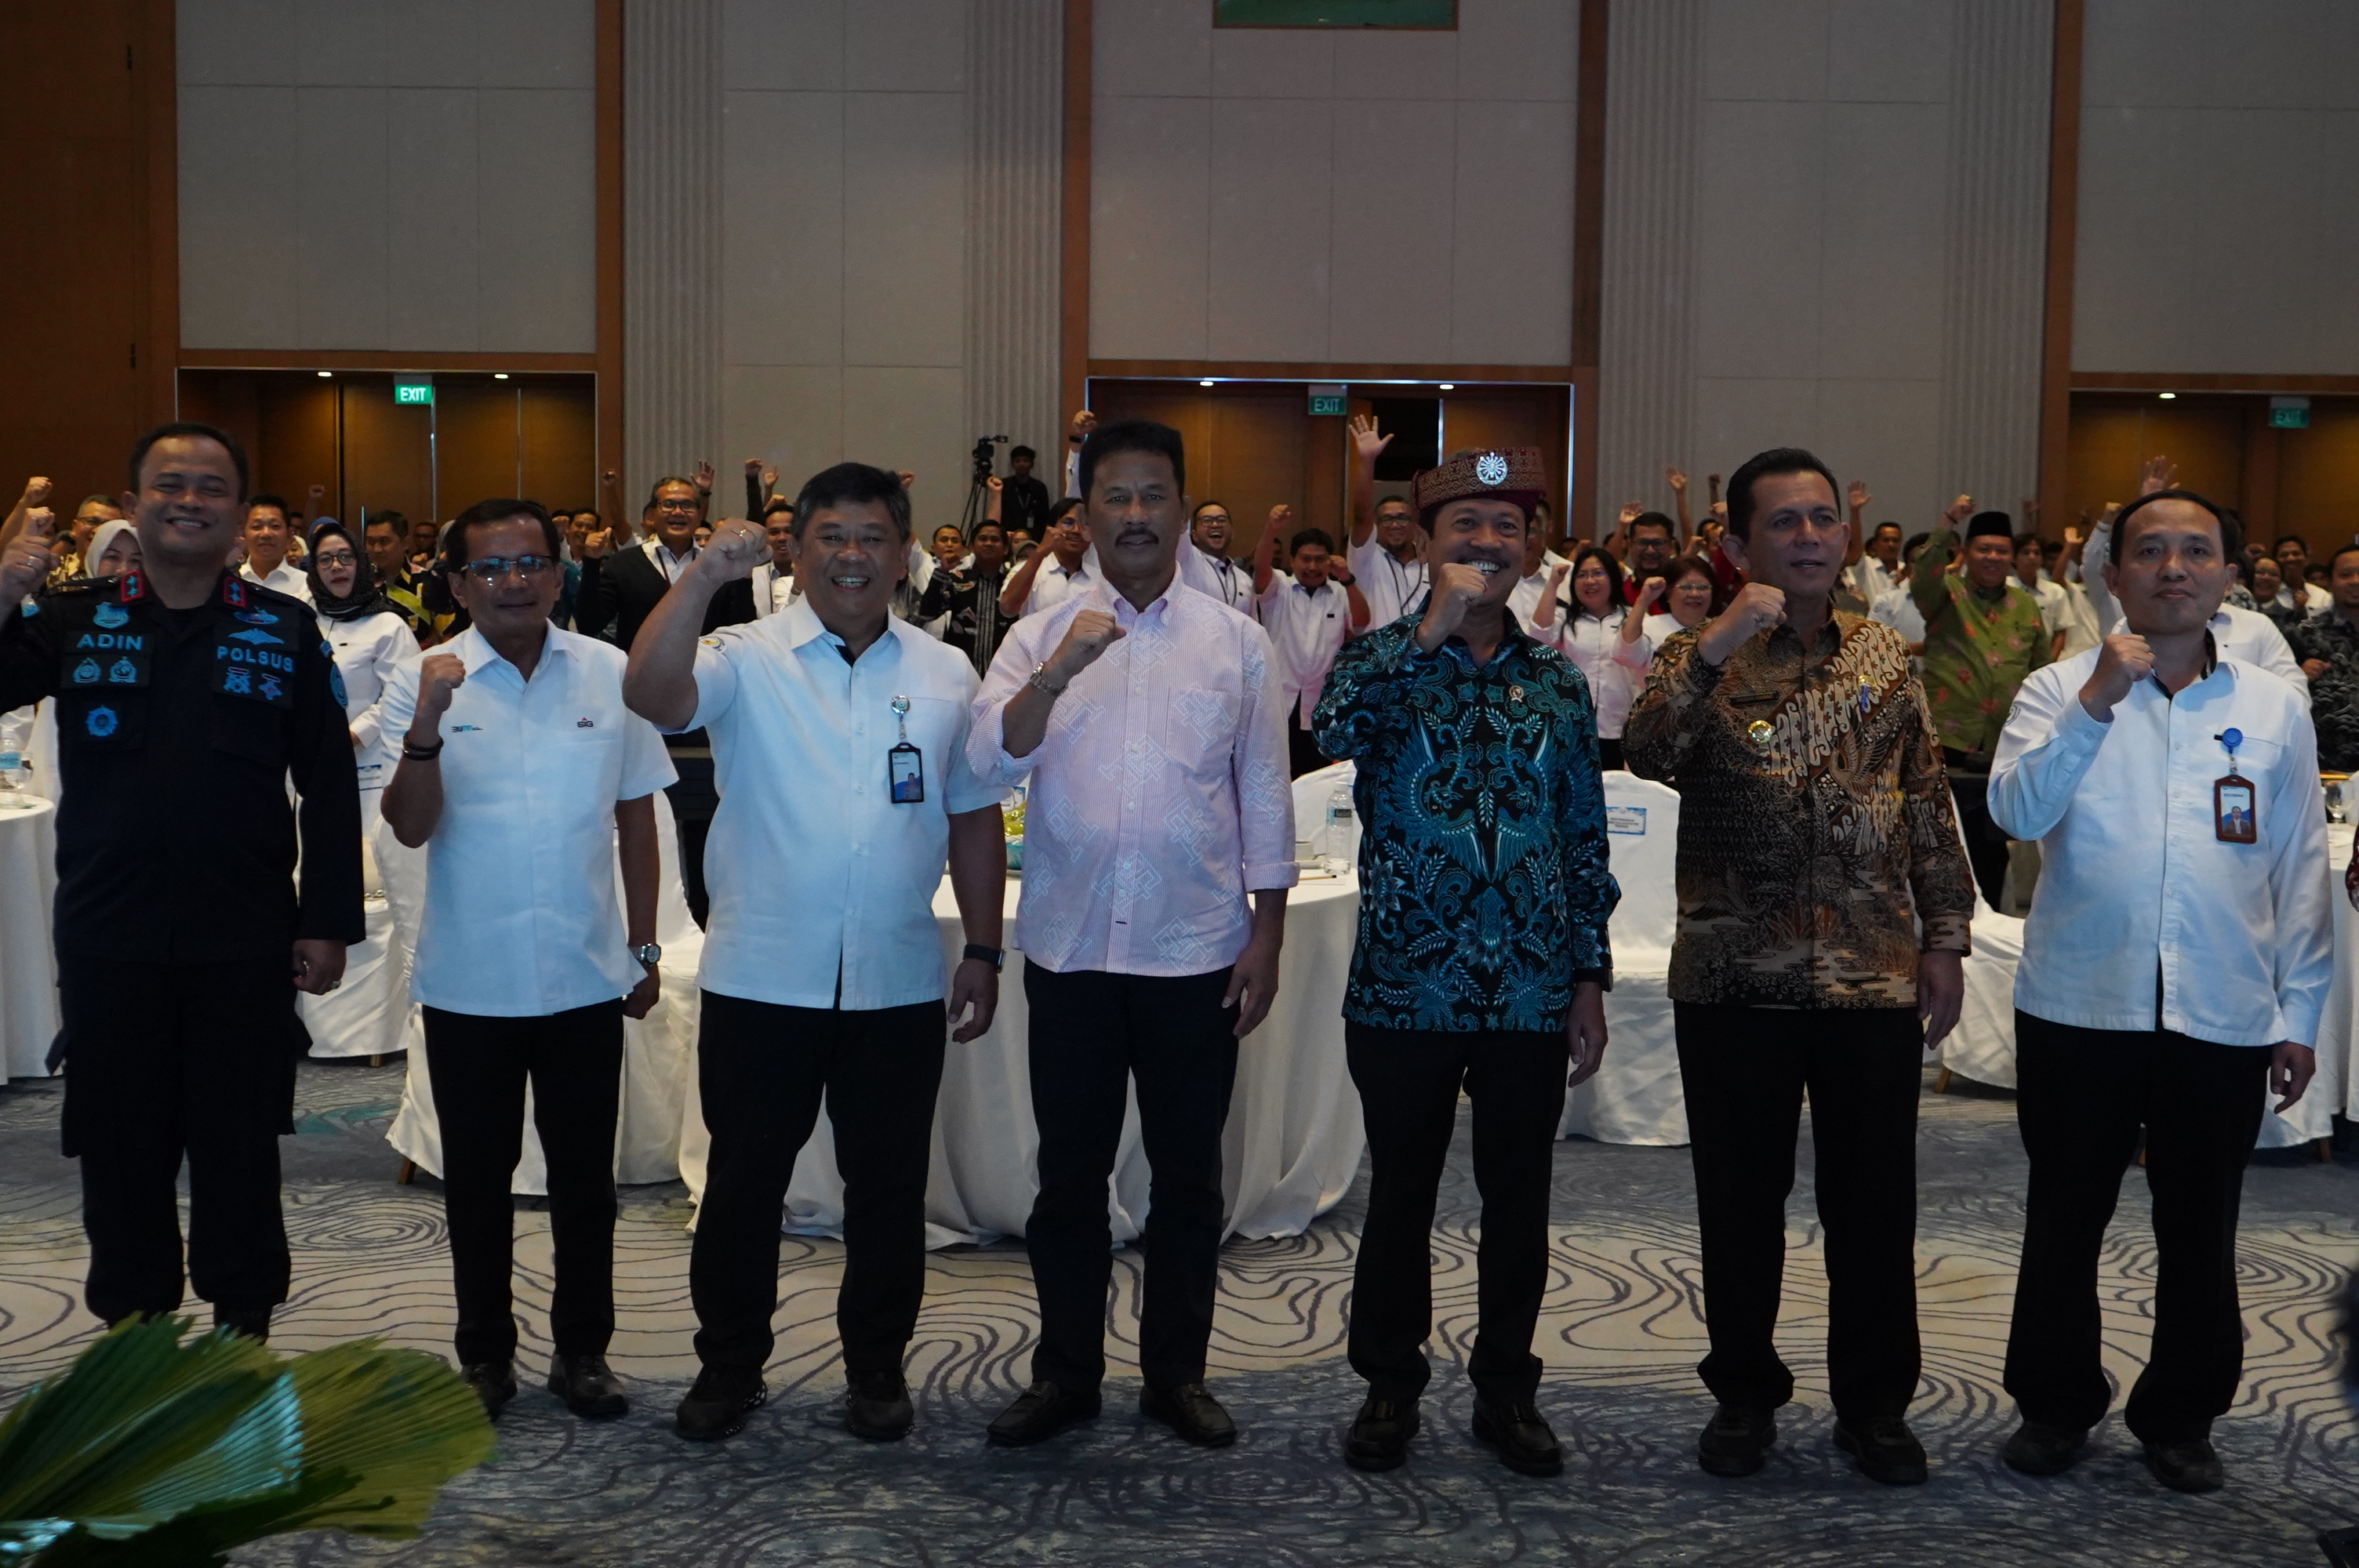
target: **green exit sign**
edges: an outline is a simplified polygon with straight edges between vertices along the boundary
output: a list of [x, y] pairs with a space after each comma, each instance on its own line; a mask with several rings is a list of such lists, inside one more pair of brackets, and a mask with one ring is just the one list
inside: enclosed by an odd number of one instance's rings
[[1312, 384], [1309, 390], [1309, 414], [1313, 416], [1341, 416], [1346, 413], [1346, 388], [1339, 384]]
[[2307, 428], [2310, 400], [2301, 396], [2277, 396], [2271, 399], [2270, 422], [2272, 427], [2288, 429]]
[[394, 382], [395, 402], [398, 405], [430, 406], [434, 401], [432, 382], [428, 378], [397, 378]]

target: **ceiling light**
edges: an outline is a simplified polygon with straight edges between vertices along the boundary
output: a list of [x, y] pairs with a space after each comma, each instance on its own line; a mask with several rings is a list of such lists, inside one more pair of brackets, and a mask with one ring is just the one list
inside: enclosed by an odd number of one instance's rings
[[332, 374], [332, 371], [321, 370], [316, 373], [319, 378], [330, 378]]
[[1213, 378], [1204, 378], [1200, 381], [1200, 385], [1205, 387], [1212, 387], [1216, 384]]
[[1446, 392], [1454, 391], [1454, 384], [1440, 384], [1439, 391]]
[[2174, 400], [2177, 395], [2171, 392], [2162, 392], [2158, 395], [2159, 399], [2164, 400]]
[[502, 380], [509, 379], [508, 373], [494, 373], [494, 379]]

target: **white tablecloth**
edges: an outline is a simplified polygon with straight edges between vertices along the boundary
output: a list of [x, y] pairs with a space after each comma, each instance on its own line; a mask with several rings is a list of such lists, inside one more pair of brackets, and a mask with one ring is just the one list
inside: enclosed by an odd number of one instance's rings
[[[1340, 1008], [1356, 926], [1356, 881], [1346, 878], [1305, 881], [1289, 899], [1279, 992], [1268, 1019], [1243, 1042], [1224, 1140], [1223, 1184], [1227, 1231], [1253, 1238], [1295, 1235], [1340, 1199], [1355, 1174], [1364, 1140], [1359, 1102], [1347, 1073]], [[929, 1248], [1022, 1234], [1037, 1189], [1034, 1165], [1038, 1141], [1028, 1093], [1027, 1019], [1020, 952], [1010, 948], [993, 1027], [971, 1044], [949, 1045], [937, 1107], [927, 1206]], [[797, 1163], [788, 1192], [787, 1226], [799, 1232], [840, 1235], [843, 1192], [824, 1111]], [[1125, 1242], [1140, 1234], [1150, 1183], [1134, 1101], [1125, 1120], [1109, 1196], [1114, 1238]], [[680, 1173], [694, 1194], [702, 1192], [709, 1140], [691, 1086], [680, 1142]], [[947, 879], [933, 903], [945, 955], [954, 961], [965, 941]], [[1012, 921], [1019, 886], [1011, 879], [1006, 907]]]
[[[2354, 829], [2351, 825], [2329, 825], [2327, 873], [2332, 883], [2334, 973], [2316, 1043], [2318, 1071], [2304, 1098], [2281, 1117], [2266, 1109], [2258, 1141], [2259, 1148], [2292, 1147], [2331, 1135], [2332, 1115], [2359, 1116], [2359, 1068], [2353, 1060], [2359, 1048], [2359, 995], [2354, 995], [2353, 976], [2359, 960], [2359, 914], [2352, 909], [2342, 885], [2343, 870], [2351, 854]], [[2014, 970], [2021, 954], [2025, 922], [1995, 914], [1978, 900], [1973, 924], [1975, 956], [1968, 960], [1966, 1001], [1959, 1029], [1940, 1052], [1943, 1065], [1977, 1082], [2012, 1089], [2017, 1084], [2013, 994]]]
[[[616, 1179], [628, 1184], [667, 1181], [677, 1177], [683, 1098], [693, 1093], [692, 1047], [698, 1011], [697, 977], [703, 935], [689, 914], [679, 880], [677, 831], [666, 795], [656, 793], [661, 870], [657, 937], [663, 949], [662, 998], [645, 1021], [625, 1020], [625, 1058], [615, 1153]], [[373, 842], [397, 933], [392, 961], [398, 964], [401, 1029], [411, 1045], [402, 1105], [387, 1138], [397, 1151], [431, 1173], [442, 1173], [441, 1146], [421, 1027], [408, 996], [408, 970], [424, 892], [424, 850], [405, 849], [380, 823]], [[536, 1196], [546, 1193], [546, 1160], [531, 1119], [528, 1091], [523, 1150], [511, 1191]]]
[[2359, 966], [2359, 912], [2354, 912], [2343, 886], [2343, 871], [2351, 857], [2355, 828], [2350, 823], [2328, 825], [2330, 902], [2333, 914], [2334, 971], [2316, 1041], [2317, 1072], [2304, 1098], [2281, 1117], [2267, 1111], [2258, 1142], [2262, 1148], [2288, 1147], [2331, 1136], [2332, 1115], [2359, 1116], [2359, 1070], [2354, 1070], [2354, 1053], [2359, 1050], [2359, 994], [2354, 994], [2354, 966]]
[[59, 1026], [51, 921], [56, 885], [55, 806], [46, 800], [32, 795], [30, 806], [0, 809], [0, 1079], [46, 1076], [45, 1060]]

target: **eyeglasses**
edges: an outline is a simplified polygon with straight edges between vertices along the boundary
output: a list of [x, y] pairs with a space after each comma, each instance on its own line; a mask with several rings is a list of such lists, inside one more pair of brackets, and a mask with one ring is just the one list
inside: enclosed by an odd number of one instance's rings
[[545, 555], [528, 554], [511, 558], [493, 557], [472, 559], [462, 568], [464, 573], [486, 587], [497, 587], [512, 571], [527, 581], [543, 579], [559, 566], [555, 558]]
[[314, 552], [313, 559], [321, 569], [337, 566], [355, 566], [357, 557], [350, 551], [338, 551], [331, 552]]

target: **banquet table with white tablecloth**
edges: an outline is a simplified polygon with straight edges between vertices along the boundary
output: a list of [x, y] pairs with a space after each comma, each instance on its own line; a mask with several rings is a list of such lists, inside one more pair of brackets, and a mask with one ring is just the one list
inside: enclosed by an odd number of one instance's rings
[[[2359, 1116], [2359, 1071], [2353, 1059], [2359, 1047], [2359, 999], [2353, 988], [2354, 966], [2359, 963], [2359, 917], [2342, 890], [2343, 870], [2352, 852], [2354, 828], [2346, 823], [2329, 826], [2326, 873], [2333, 883], [2333, 975], [2316, 1042], [2317, 1073], [2304, 1098], [2283, 1115], [2266, 1109], [2258, 1139], [2259, 1148], [2289, 1148], [2331, 1137], [2334, 1115]], [[1968, 961], [1966, 1004], [1959, 1028], [1940, 1054], [1943, 1067], [1975, 1082], [2011, 1089], [2017, 1085], [2012, 974], [2023, 950], [2024, 921], [1995, 914], [1978, 900], [1973, 924], [1975, 956]]]
[[49, 801], [31, 795], [17, 795], [14, 805], [0, 806], [0, 1079], [46, 1076], [46, 1059], [60, 1024], [51, 924], [56, 885], [56, 807]]
[[[703, 935], [689, 914], [679, 879], [677, 828], [664, 793], [655, 793], [660, 865], [657, 937], [663, 949], [661, 999], [645, 1020], [625, 1020], [624, 1064], [615, 1152], [616, 1180], [629, 1184], [664, 1182], [677, 1177], [683, 1098], [693, 1094], [692, 1051], [698, 1015], [696, 979]], [[432, 1174], [442, 1173], [441, 1145], [429, 1068], [407, 979], [424, 892], [425, 851], [405, 849], [381, 823], [373, 842], [398, 935], [394, 939], [403, 1026], [410, 1044], [403, 1100], [387, 1139], [401, 1155]], [[538, 1196], [546, 1193], [546, 1160], [531, 1115], [528, 1092], [523, 1149], [511, 1191]]]
[[[1356, 881], [1348, 876], [1307, 878], [1289, 899], [1279, 990], [1268, 1019], [1242, 1044], [1223, 1144], [1224, 1211], [1228, 1233], [1252, 1238], [1294, 1236], [1341, 1198], [1356, 1173], [1364, 1141], [1359, 1104], [1345, 1062], [1340, 1006], [1356, 926]], [[1022, 1233], [1038, 1187], [1033, 1167], [1038, 1140], [1030, 1103], [1022, 952], [1010, 947], [993, 1027], [972, 1043], [949, 1044], [937, 1104], [927, 1201], [928, 1245], [934, 1248]], [[797, 1232], [840, 1235], [843, 1189], [824, 1111], [788, 1185], [786, 1224]], [[1134, 1100], [1126, 1114], [1109, 1195], [1114, 1237], [1126, 1242], [1143, 1229], [1150, 1178]], [[679, 1173], [696, 1195], [702, 1193], [709, 1141], [693, 1091], [685, 1098]], [[946, 878], [933, 903], [946, 963], [953, 963], [964, 946], [963, 929]], [[1011, 924], [1020, 889], [1011, 877], [1006, 906]]]

